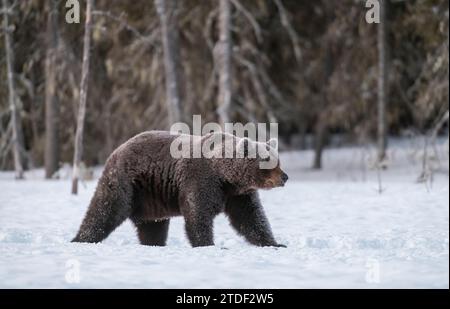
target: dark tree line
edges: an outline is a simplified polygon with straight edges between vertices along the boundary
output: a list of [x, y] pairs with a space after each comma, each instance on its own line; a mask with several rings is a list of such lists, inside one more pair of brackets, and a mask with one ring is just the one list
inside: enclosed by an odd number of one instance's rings
[[92, 1], [81, 1], [81, 24], [68, 24], [65, 20], [65, 0], [38, 0], [20, 1], [2, 0], [2, 37], [0, 45], [0, 128], [0, 169], [15, 168], [19, 179], [26, 168], [45, 165], [47, 178], [54, 177], [62, 162], [74, 162], [76, 172], [83, 160], [87, 165], [102, 163], [117, 145], [140, 131], [151, 129], [167, 129], [170, 124], [180, 120], [190, 122], [192, 114], [201, 114], [204, 121], [279, 122], [283, 148], [315, 148], [316, 156], [312, 166], [321, 168], [321, 155], [331, 135], [339, 134], [352, 143], [373, 143], [378, 145], [380, 161], [386, 156], [387, 135], [435, 133], [442, 132], [448, 119], [448, 0], [380, 1], [381, 24], [370, 24], [365, 21], [366, 8], [363, 1], [353, 0], [332, 1], [254, 0], [178, 1], [174, 0], [134, 1], [119, 1], [96, 0], [88, 17], [86, 7]]

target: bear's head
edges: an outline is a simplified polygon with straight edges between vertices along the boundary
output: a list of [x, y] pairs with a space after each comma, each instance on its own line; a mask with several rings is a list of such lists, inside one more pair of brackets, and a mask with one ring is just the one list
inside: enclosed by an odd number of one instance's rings
[[275, 140], [271, 140], [267, 142], [257, 142], [247, 138], [240, 138], [230, 134], [223, 133], [219, 135], [217, 134], [209, 136], [209, 142], [213, 141], [219, 145], [212, 148], [210, 153], [212, 166], [213, 170], [220, 175], [225, 182], [231, 185], [241, 194], [251, 192], [260, 189], [270, 189], [284, 186], [289, 176], [281, 169]]

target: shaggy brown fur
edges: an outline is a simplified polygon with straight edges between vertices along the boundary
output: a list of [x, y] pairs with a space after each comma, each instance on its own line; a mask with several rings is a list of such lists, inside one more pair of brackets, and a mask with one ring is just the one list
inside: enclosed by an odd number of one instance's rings
[[[242, 158], [238, 159], [199, 159], [173, 158], [170, 153], [170, 145], [177, 136], [163, 131], [149, 131], [135, 136], [115, 150], [108, 159], [94, 195], [74, 242], [100, 242], [125, 220], [129, 217], [136, 226], [140, 242], [144, 245], [165, 246], [171, 217], [180, 215], [184, 217], [187, 236], [193, 247], [213, 245], [213, 219], [218, 213], [225, 212], [234, 228], [252, 244], [259, 246], [279, 246], [272, 235], [271, 229], [258, 197], [257, 189], [267, 189], [284, 185], [288, 177], [278, 166], [271, 170], [263, 170], [258, 167], [259, 159]], [[204, 143], [205, 137], [184, 136], [189, 139], [191, 144]], [[241, 139], [234, 137], [235, 145], [239, 144]]]

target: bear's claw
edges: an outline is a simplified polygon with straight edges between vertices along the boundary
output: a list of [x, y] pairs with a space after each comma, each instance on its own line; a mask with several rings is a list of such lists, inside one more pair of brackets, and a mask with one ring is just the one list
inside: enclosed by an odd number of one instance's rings
[[274, 245], [273, 246], [273, 247], [280, 248], [287, 248], [287, 246], [283, 244], [276, 244]]

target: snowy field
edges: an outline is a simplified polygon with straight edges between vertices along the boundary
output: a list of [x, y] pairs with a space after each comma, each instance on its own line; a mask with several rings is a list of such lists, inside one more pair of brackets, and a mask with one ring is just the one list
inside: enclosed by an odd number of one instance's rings
[[449, 192], [448, 155], [441, 157], [444, 168], [436, 173], [432, 183], [416, 183], [420, 170], [420, 154], [411, 150], [391, 149], [389, 170], [381, 172], [383, 194], [378, 193], [377, 172], [367, 167], [372, 151], [348, 149], [326, 151], [324, 155], [325, 171], [317, 172], [308, 169], [312, 160], [312, 152], [283, 153], [282, 160], [291, 178], [286, 187], [260, 193], [276, 238], [288, 248], [257, 248], [249, 245], [232, 230], [224, 216], [216, 218], [215, 233], [216, 246], [192, 249], [186, 239], [181, 218], [172, 219], [167, 247], [145, 247], [138, 244], [133, 226], [127, 221], [101, 244], [73, 244], [69, 242], [76, 233], [97, 182], [90, 181], [81, 186], [80, 196], [70, 196], [70, 180], [42, 181], [43, 171], [27, 172], [25, 181], [14, 181], [12, 173], [0, 173], [0, 288], [449, 288]]

